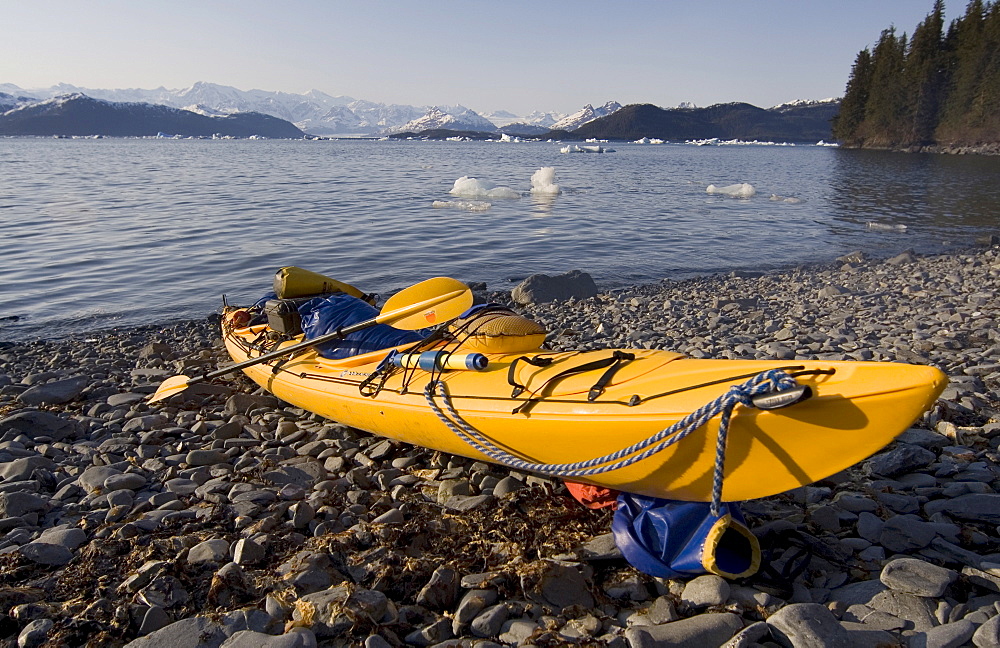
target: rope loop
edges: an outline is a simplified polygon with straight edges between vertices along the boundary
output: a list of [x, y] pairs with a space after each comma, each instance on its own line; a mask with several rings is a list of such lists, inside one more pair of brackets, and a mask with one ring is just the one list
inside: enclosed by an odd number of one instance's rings
[[[424, 395], [431, 409], [447, 427], [469, 445], [495, 462], [515, 469], [566, 478], [583, 478], [612, 471], [635, 464], [677, 443], [708, 422], [717, 415], [721, 415], [717, 439], [713, 479], [712, 512], [718, 515], [721, 505], [721, 495], [724, 472], [726, 442], [731, 415], [737, 405], [754, 406], [753, 397], [765, 393], [790, 389], [799, 386], [794, 378], [779, 368], [763, 372], [741, 384], [732, 386], [727, 392], [670, 426], [632, 445], [609, 454], [584, 461], [559, 464], [531, 463], [507, 452], [490, 440], [464, 420], [454, 407], [443, 380], [432, 380], [425, 386]], [[448, 415], [436, 404], [435, 396], [439, 397]]]

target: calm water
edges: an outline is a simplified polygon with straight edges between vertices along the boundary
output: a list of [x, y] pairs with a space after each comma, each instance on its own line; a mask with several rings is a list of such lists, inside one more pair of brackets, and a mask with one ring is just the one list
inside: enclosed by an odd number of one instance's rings
[[[886, 256], [908, 248], [931, 252], [969, 246], [977, 235], [998, 231], [1000, 159], [847, 151], [818, 147], [711, 147], [615, 144], [611, 154], [561, 154], [557, 143], [318, 141], [84, 140], [0, 139], [0, 272], [0, 340], [61, 337], [104, 328], [204, 316], [216, 309], [224, 292], [235, 304], [254, 300], [266, 290], [277, 267], [296, 264], [383, 294], [438, 274], [487, 283], [490, 289], [511, 289], [514, 281], [535, 272], [587, 271], [604, 287], [739, 269], [767, 269], [830, 259], [855, 249]], [[456, 179], [467, 174], [524, 192], [522, 199], [495, 199], [487, 212], [432, 208], [432, 202], [461, 200], [448, 194]], [[563, 194], [545, 199], [528, 195], [531, 174], [542, 166], [553, 166]], [[758, 195], [744, 200], [706, 194], [707, 184], [753, 183]], [[771, 193], [800, 202], [771, 201]]]

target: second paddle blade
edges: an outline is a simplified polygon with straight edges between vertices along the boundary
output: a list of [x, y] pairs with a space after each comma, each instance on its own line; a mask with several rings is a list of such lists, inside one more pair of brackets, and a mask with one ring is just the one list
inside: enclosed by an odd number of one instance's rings
[[439, 277], [426, 280], [403, 290], [389, 298], [383, 307], [377, 320], [401, 329], [414, 330], [436, 325], [453, 319], [472, 306], [473, 299], [471, 291], [463, 282], [447, 277]]

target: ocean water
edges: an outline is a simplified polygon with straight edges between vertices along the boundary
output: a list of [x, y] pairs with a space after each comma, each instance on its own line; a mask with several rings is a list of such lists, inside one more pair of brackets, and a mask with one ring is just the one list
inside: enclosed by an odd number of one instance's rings
[[[896, 154], [815, 147], [604, 144], [615, 153], [560, 153], [561, 143], [358, 141], [72, 140], [0, 138], [0, 340], [68, 337], [100, 329], [202, 317], [219, 308], [224, 293], [232, 304], [252, 302], [267, 290], [277, 267], [296, 264], [384, 294], [439, 274], [486, 283], [490, 290], [508, 290], [528, 274], [584, 270], [603, 288], [737, 270], [767, 270], [831, 259], [857, 249], [882, 257], [908, 249], [931, 253], [968, 247], [979, 234], [998, 232], [1000, 158]], [[520, 198], [460, 198], [448, 193], [462, 175], [514, 189]], [[541, 167], [553, 167], [561, 195], [530, 195], [531, 177]], [[720, 187], [749, 182], [757, 193], [748, 199], [705, 192], [710, 183]]]

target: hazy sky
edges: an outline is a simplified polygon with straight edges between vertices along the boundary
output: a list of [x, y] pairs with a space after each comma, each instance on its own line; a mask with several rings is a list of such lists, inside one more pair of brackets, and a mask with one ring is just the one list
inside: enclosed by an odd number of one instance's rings
[[[478, 111], [507, 110], [522, 115], [534, 110], [573, 112], [584, 104], [649, 102], [666, 108], [688, 100], [700, 106], [740, 100], [764, 107], [799, 98], [817, 99], [841, 95], [854, 58], [862, 48], [873, 45], [882, 29], [892, 25], [909, 34], [931, 9], [934, 0], [551, 0], [479, 2], [475, 0], [391, 1], [367, 0], [89, 0], [0, 0], [0, 81], [31, 89], [66, 83], [89, 88], [185, 88], [200, 80], [241, 88], [304, 92], [314, 88], [332, 94], [388, 103], [464, 105]], [[948, 21], [964, 12], [965, 2], [947, 4]]]

